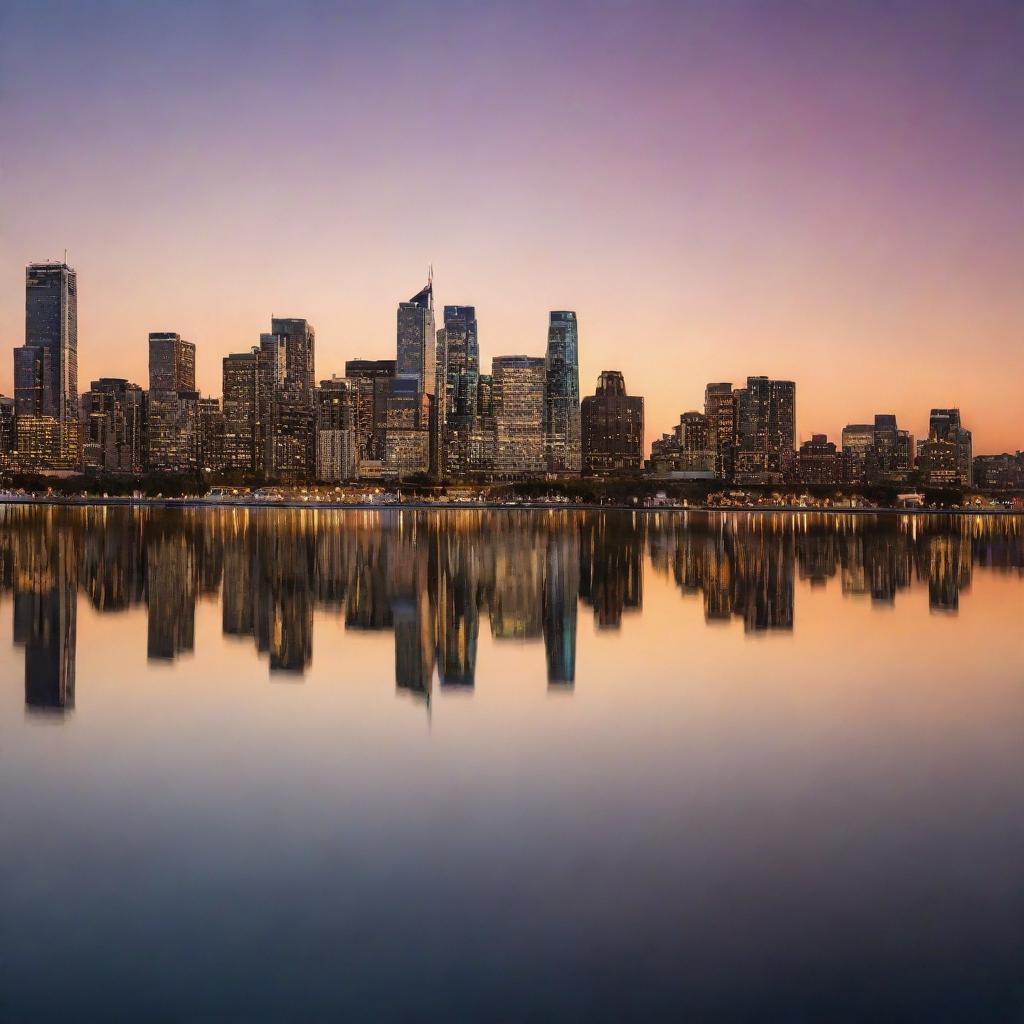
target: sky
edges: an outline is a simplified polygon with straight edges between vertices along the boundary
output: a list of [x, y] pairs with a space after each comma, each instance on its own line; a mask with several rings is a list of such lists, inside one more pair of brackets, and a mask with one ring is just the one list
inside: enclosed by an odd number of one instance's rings
[[476, 305], [483, 370], [497, 354], [543, 354], [549, 309], [578, 311], [582, 394], [591, 393], [602, 369], [621, 369], [629, 392], [645, 396], [648, 440], [672, 428], [683, 411], [702, 407], [704, 384], [762, 374], [797, 381], [797, 428], [801, 439], [888, 411], [920, 437], [931, 407], [960, 406], [979, 453], [1024, 449], [1024, 1], [698, 0], [613, 2], [207, 3], [80, 3], [0, 3], [0, 391], [11, 394], [12, 348], [24, 341], [24, 264], [65, 254], [79, 273], [79, 390], [97, 376], [126, 376], [146, 386], [148, 331], [175, 330], [196, 343], [198, 386], [219, 395], [222, 357], [255, 344], [273, 316], [306, 316], [317, 330], [317, 377], [343, 373], [347, 357], [394, 358], [396, 305], [419, 290], [433, 264], [436, 302]]

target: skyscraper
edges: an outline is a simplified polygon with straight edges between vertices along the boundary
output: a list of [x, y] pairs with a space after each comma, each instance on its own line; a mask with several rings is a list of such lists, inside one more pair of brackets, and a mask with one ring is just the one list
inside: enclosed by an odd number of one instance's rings
[[508, 476], [545, 472], [544, 387], [546, 375], [546, 363], [544, 359], [520, 355], [516, 356], [495, 357], [492, 364], [493, 394], [496, 439], [494, 472]]
[[256, 473], [262, 469], [262, 438], [260, 417], [262, 382], [261, 348], [253, 347], [250, 352], [230, 354], [223, 359], [222, 376], [223, 411], [225, 424], [224, 443], [224, 461], [227, 469], [247, 473]]
[[550, 315], [545, 366], [545, 415], [544, 426], [546, 466], [550, 472], [579, 472], [581, 468], [581, 420], [579, 387], [578, 332], [576, 313], [571, 311], [552, 311]]
[[52, 393], [49, 386], [50, 372], [49, 350], [41, 346], [26, 346], [14, 349], [14, 397], [16, 412], [19, 417], [53, 417]]
[[356, 432], [358, 399], [357, 382], [346, 378], [333, 377], [322, 381], [316, 394], [317, 418], [317, 454], [316, 471], [317, 479], [326, 482], [337, 482], [354, 479], [358, 472], [358, 453], [356, 441]]
[[172, 332], [150, 332], [149, 337], [149, 391], [195, 391], [195, 344], [182, 339], [179, 334]]
[[78, 404], [77, 327], [77, 273], [65, 263], [37, 263], [26, 267], [26, 300], [25, 345], [45, 349], [48, 355], [47, 386], [51, 415], [64, 422], [76, 420]]
[[731, 480], [733, 476], [737, 429], [737, 399], [731, 382], [707, 384], [705, 391], [705, 416], [707, 420], [708, 444], [714, 455], [715, 476], [723, 480]]
[[271, 333], [279, 338], [283, 339], [285, 354], [285, 384], [309, 397], [315, 386], [315, 331], [306, 319], [299, 318], [272, 318]]
[[83, 450], [83, 460], [86, 466], [124, 473], [138, 473], [142, 471], [144, 460], [144, 394], [140, 386], [121, 378], [101, 378], [92, 382], [90, 390], [85, 396], [85, 434]]
[[476, 416], [480, 370], [478, 328], [474, 306], [446, 305], [444, 309], [444, 326], [438, 333], [436, 364], [437, 384], [437, 445], [439, 452], [439, 469], [442, 474], [457, 477], [465, 472], [469, 437]]
[[772, 380], [764, 376], [747, 377], [746, 387], [736, 390], [737, 414], [737, 445], [735, 471], [737, 479], [749, 482], [780, 482], [794, 472], [796, 455], [795, 444], [795, 385], [793, 381]]
[[939, 409], [931, 409], [928, 440], [919, 443], [918, 464], [926, 482], [934, 486], [951, 486], [970, 487], [973, 482], [972, 433], [963, 427], [959, 408]]
[[620, 371], [606, 370], [599, 377], [595, 394], [584, 397], [581, 404], [581, 429], [582, 467], [584, 471], [593, 473], [638, 472], [643, 466], [644, 404], [643, 397], [627, 395], [623, 375]]
[[199, 396], [195, 389], [195, 345], [173, 332], [151, 332], [149, 336], [149, 391], [146, 398], [147, 465], [150, 470], [164, 472], [187, 472], [195, 470], [199, 463]]
[[845, 478], [849, 482], [861, 484], [871, 482], [877, 479], [878, 467], [875, 445], [875, 429], [873, 424], [848, 424], [842, 430], [842, 452]]
[[436, 386], [436, 344], [432, 286], [432, 280], [428, 278], [426, 286], [408, 301], [399, 304], [397, 315], [397, 376], [401, 378], [414, 379], [420, 391], [429, 394], [434, 394]]
[[315, 472], [315, 412], [313, 401], [315, 349], [315, 332], [307, 320], [299, 318], [272, 318], [270, 335], [260, 335], [265, 362], [265, 389], [269, 404], [266, 470], [273, 478], [292, 481], [306, 478]]

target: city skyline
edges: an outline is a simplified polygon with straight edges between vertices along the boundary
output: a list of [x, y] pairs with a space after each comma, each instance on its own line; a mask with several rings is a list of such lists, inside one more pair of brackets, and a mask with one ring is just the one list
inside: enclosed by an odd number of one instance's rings
[[[133, 12], [117, 5], [63, 10], [64, 31], [53, 36], [27, 11], [2, 14], [0, 111], [16, 144], [5, 150], [0, 334], [12, 347], [22, 337], [23, 265], [64, 252], [79, 272], [79, 382], [115, 375], [144, 383], [149, 332], [173, 330], [197, 344], [197, 383], [203, 394], [218, 394], [222, 354], [247, 351], [272, 315], [305, 316], [318, 330], [318, 378], [340, 371], [346, 359], [393, 357], [395, 305], [433, 262], [437, 303], [475, 305], [481, 353], [542, 353], [548, 311], [571, 308], [580, 314], [580, 393], [589, 394], [601, 371], [620, 368], [647, 403], [645, 449], [685, 411], [702, 409], [704, 383], [761, 373], [798, 382], [797, 441], [890, 411], [919, 438], [931, 407], [961, 407], [979, 452], [1013, 451], [1021, 445], [1016, 381], [1024, 363], [1024, 315], [1016, 293], [1024, 249], [1019, 185], [1024, 167], [1024, 73], [1018, 60], [1024, 12], [1009, 1], [976, 4], [788, 5], [770, 13], [753, 4], [644, 5], [630, 11], [570, 4], [543, 15], [535, 6], [428, 5], [417, 19], [402, 7], [325, 11], [308, 5], [251, 19], [189, 5]], [[466, 56], [465, 76], [439, 75], [435, 56], [454, 47]], [[303, 161], [269, 161], [268, 150], [299, 137], [307, 151]], [[33, 187], [41, 167], [67, 167], [58, 192]], [[270, 51], [294, 71], [271, 84], [262, 72]], [[12, 366], [0, 359], [0, 392], [13, 393]], [[421, 159], [409, 161], [412, 135], [422, 138]]]

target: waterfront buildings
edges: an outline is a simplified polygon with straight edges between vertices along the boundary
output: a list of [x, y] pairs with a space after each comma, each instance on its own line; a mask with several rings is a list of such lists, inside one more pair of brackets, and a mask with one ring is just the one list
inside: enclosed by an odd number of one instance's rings
[[550, 473], [579, 473], [581, 469], [581, 423], [579, 382], [578, 329], [576, 313], [572, 311], [551, 311], [550, 316], [545, 364], [544, 409], [544, 433], [546, 466]]
[[734, 475], [737, 481], [755, 483], [780, 483], [793, 473], [795, 458], [795, 383], [791, 381], [773, 380], [765, 376], [747, 377], [746, 386], [735, 391], [737, 424]]
[[545, 359], [520, 355], [494, 357], [492, 368], [492, 388], [495, 428], [494, 473], [499, 476], [511, 477], [544, 473], [546, 465], [544, 386], [547, 372]]
[[708, 443], [714, 454], [714, 464], [716, 477], [723, 480], [730, 480], [733, 474], [735, 450], [737, 441], [737, 400], [732, 383], [707, 383], [705, 390], [705, 416], [707, 421]]
[[151, 332], [149, 336], [149, 389], [146, 400], [146, 466], [150, 471], [184, 473], [196, 471], [199, 464], [199, 394], [195, 389], [195, 345], [173, 332]]
[[120, 473], [136, 474], [142, 472], [145, 464], [145, 396], [141, 387], [122, 378], [101, 378], [92, 382], [85, 396], [83, 454], [84, 468]]
[[951, 486], [970, 487], [973, 481], [972, 464], [972, 433], [961, 424], [960, 410], [956, 408], [931, 409], [928, 439], [919, 443], [917, 461], [923, 480], [931, 486]]
[[[0, 465], [9, 470], [227, 474], [242, 483], [417, 479], [444, 482], [638, 472], [643, 466], [644, 399], [628, 394], [621, 371], [603, 371], [594, 394], [579, 401], [579, 326], [575, 311], [551, 311], [543, 355], [497, 356], [490, 374], [482, 373], [477, 312], [473, 305], [444, 305], [442, 327], [435, 330], [433, 280], [397, 309], [394, 359], [348, 360], [344, 378], [331, 377], [314, 388], [315, 331], [306, 319], [276, 317], [252, 349], [222, 359], [222, 398], [201, 396], [196, 387], [196, 348], [174, 331], [149, 334], [149, 390], [120, 377], [99, 377], [83, 395], [77, 395], [77, 278], [65, 263], [26, 267], [26, 342], [14, 351], [14, 398], [0, 401]], [[932, 409], [927, 437], [918, 445], [891, 412], [843, 428], [841, 454], [817, 434], [796, 451], [795, 382], [753, 375], [738, 389], [726, 381], [706, 384], [703, 409], [686, 411], [670, 432], [652, 442], [650, 468], [656, 475], [759, 486], [811, 483], [860, 486], [924, 484], [936, 488], [970, 488], [977, 468], [979, 485], [1009, 489], [1016, 478], [1014, 455], [976, 461], [971, 436], [955, 408]]]
[[401, 378], [414, 380], [419, 391], [434, 395], [436, 386], [436, 336], [433, 303], [432, 279], [428, 279], [426, 286], [409, 300], [399, 304], [397, 316], [397, 350], [396, 375]]
[[811, 438], [800, 445], [798, 456], [799, 480], [804, 483], [818, 485], [836, 485], [842, 481], [843, 460], [834, 442], [829, 442], [825, 434], [814, 434]]
[[603, 474], [641, 471], [643, 465], [644, 401], [642, 397], [627, 395], [623, 373], [616, 370], [607, 370], [602, 372], [598, 380], [595, 394], [584, 397], [581, 404], [581, 431], [582, 467], [584, 472]]

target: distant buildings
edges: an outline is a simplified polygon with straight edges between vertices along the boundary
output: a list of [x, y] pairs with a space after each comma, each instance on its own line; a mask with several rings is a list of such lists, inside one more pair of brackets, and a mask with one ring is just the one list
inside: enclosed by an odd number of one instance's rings
[[642, 397], [627, 395], [623, 374], [616, 370], [605, 370], [599, 377], [595, 394], [584, 397], [581, 404], [581, 429], [582, 467], [584, 472], [603, 474], [641, 471], [643, 464], [644, 419], [644, 401]]
[[[483, 374], [476, 306], [445, 305], [441, 327], [436, 328], [432, 274], [418, 293], [397, 305], [394, 359], [348, 359], [343, 379], [334, 375], [315, 386], [315, 331], [306, 319], [274, 317], [257, 345], [222, 358], [222, 398], [201, 396], [196, 388], [196, 346], [172, 331], [150, 333], [148, 390], [120, 377], [99, 377], [83, 395], [77, 393], [77, 278], [74, 270], [62, 262], [27, 266], [25, 344], [14, 349], [14, 396], [0, 401], [0, 469], [46, 472], [225, 474], [239, 482], [480, 481], [637, 472], [643, 470], [644, 399], [628, 393], [621, 371], [603, 371], [594, 394], [579, 400], [579, 325], [575, 311], [550, 311], [543, 354], [499, 356]], [[932, 409], [927, 438], [918, 444], [890, 412], [843, 428], [840, 448], [818, 433], [796, 448], [796, 384], [791, 381], [751, 375], [740, 388], [724, 381], [706, 384], [703, 409], [690, 410], [651, 446], [648, 470], [657, 476], [745, 485], [913, 486], [1012, 490], [1020, 485], [1019, 456], [973, 456], [972, 436], [956, 408]]]

